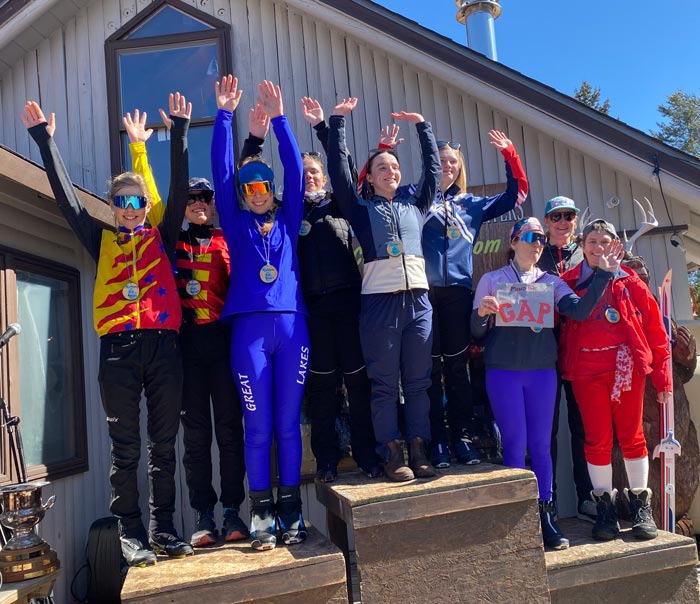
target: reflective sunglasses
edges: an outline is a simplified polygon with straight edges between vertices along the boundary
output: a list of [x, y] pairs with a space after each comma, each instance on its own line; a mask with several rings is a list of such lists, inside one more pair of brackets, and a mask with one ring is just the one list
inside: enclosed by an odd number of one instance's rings
[[193, 203], [201, 202], [206, 204], [210, 204], [213, 199], [213, 192], [209, 191], [198, 191], [200, 192], [190, 194], [187, 201], [187, 206], [195, 204]]
[[553, 222], [559, 222], [563, 217], [567, 222], [572, 222], [576, 216], [576, 212], [553, 212], [546, 217]]
[[115, 207], [122, 209], [126, 209], [130, 206], [135, 210], [145, 209], [147, 206], [148, 200], [145, 196], [131, 195], [116, 195], [112, 197], [112, 202]]
[[263, 195], [270, 193], [271, 189], [272, 189], [270, 181], [253, 181], [242, 185], [242, 189], [245, 195], [252, 196], [256, 194]]
[[446, 147], [449, 147], [455, 150], [459, 150], [461, 148], [461, 144], [459, 143], [452, 142], [450, 141], [440, 140], [436, 142], [437, 146], [438, 149], [442, 149]]
[[544, 245], [546, 242], [546, 237], [541, 233], [530, 231], [525, 233], [520, 237], [521, 241], [532, 244], [537, 243]]
[[316, 151], [309, 151], [305, 152], [302, 152], [301, 155], [302, 159], [307, 157], [312, 158], [318, 160], [322, 157], [320, 152]]

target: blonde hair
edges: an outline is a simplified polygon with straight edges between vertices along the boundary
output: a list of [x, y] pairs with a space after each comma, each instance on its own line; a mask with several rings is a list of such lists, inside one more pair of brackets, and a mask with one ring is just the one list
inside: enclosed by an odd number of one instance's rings
[[459, 171], [458, 175], [453, 184], [457, 186], [460, 193], [467, 193], [467, 177], [464, 157], [460, 149], [456, 149], [448, 145], [438, 150], [441, 151], [448, 149], [454, 153], [458, 161]]
[[133, 172], [124, 172], [114, 177], [108, 181], [108, 199], [111, 200], [117, 193], [122, 188], [133, 186], [139, 187], [142, 191], [143, 195], [147, 198], [150, 203], [151, 199], [145, 179], [140, 175]]

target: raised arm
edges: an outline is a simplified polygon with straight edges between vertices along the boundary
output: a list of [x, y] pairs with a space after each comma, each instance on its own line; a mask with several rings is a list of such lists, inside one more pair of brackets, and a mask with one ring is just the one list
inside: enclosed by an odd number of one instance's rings
[[[130, 141], [129, 148], [131, 159], [131, 167], [132, 171], [142, 176], [146, 183], [148, 190], [151, 204], [151, 208], [147, 216], [152, 227], [156, 227], [162, 222], [165, 209], [148, 161], [146, 143], [154, 131], [146, 128], [147, 118], [147, 112], [141, 113], [139, 109], [135, 109], [133, 117], [128, 112], [122, 119], [124, 126]], [[166, 128], [170, 129], [173, 121], [167, 116], [167, 122], [164, 121]]]
[[55, 114], [50, 113], [48, 123], [40, 106], [36, 102], [27, 101], [24, 112], [21, 116], [22, 121], [39, 148], [50, 185], [56, 199], [57, 205], [78, 238], [96, 262], [100, 261], [99, 256], [102, 230], [80, 202], [55, 143], [53, 137], [55, 130]]
[[358, 198], [349, 162], [349, 155], [346, 144], [345, 125], [345, 117], [353, 110], [357, 103], [357, 98], [344, 99], [336, 105], [330, 118], [327, 156], [328, 172], [332, 187], [335, 200], [346, 219], [350, 219]]
[[523, 204], [529, 192], [529, 187], [525, 172], [518, 154], [514, 146], [505, 133], [492, 129], [489, 134], [491, 144], [499, 150], [505, 159], [507, 182], [506, 191], [498, 195], [484, 199], [480, 201], [484, 208], [483, 221], [487, 221], [500, 216], [511, 210], [517, 205]]
[[211, 151], [211, 162], [214, 185], [216, 206], [222, 228], [226, 231], [232, 228], [236, 217], [241, 211], [238, 201], [235, 183], [235, 156], [231, 126], [234, 112], [239, 103], [242, 93], [238, 88], [238, 79], [229, 75], [223, 77], [220, 82], [215, 82], [215, 93], [217, 101], [218, 111], [214, 126]]
[[425, 121], [420, 114], [402, 111], [391, 113], [394, 119], [407, 121], [415, 125], [418, 133], [421, 150], [423, 168], [421, 177], [418, 183], [414, 194], [416, 206], [425, 214], [428, 212], [440, 184], [442, 173], [439, 155], [431, 124]]
[[184, 217], [189, 191], [189, 161], [187, 139], [187, 133], [189, 126], [192, 104], [187, 102], [184, 96], [177, 92], [169, 94], [169, 108], [172, 125], [170, 132], [170, 185], [167, 203], [161, 224], [158, 226], [166, 253], [174, 264], [175, 258], [175, 248]]
[[284, 172], [283, 206], [285, 215], [294, 234], [298, 233], [303, 214], [304, 183], [303, 166], [299, 149], [284, 112], [282, 96], [279, 85], [275, 85], [265, 79], [258, 87], [258, 95], [259, 101], [271, 121], [275, 135], [278, 141], [278, 148]]
[[244, 143], [241, 153], [240, 162], [249, 157], [260, 155], [263, 152], [264, 142], [270, 127], [270, 119], [265, 112], [261, 105], [258, 102], [255, 107], [249, 110], [249, 134]]

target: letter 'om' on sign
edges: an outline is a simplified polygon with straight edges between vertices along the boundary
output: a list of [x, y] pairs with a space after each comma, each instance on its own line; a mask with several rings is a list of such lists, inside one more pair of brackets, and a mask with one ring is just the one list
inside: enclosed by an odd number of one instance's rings
[[542, 283], [527, 284], [521, 283], [513, 283], [509, 284], [499, 284], [496, 294], [500, 309], [496, 316], [496, 326], [510, 326], [553, 328], [554, 324], [554, 293], [552, 284]]

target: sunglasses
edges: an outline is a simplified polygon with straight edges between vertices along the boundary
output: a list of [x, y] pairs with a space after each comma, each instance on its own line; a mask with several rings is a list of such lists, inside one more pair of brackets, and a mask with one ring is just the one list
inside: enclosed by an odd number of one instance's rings
[[441, 140], [436, 142], [437, 146], [438, 149], [442, 149], [446, 147], [449, 147], [455, 150], [459, 150], [461, 148], [461, 144], [449, 141]]
[[145, 196], [131, 195], [116, 195], [112, 197], [112, 202], [115, 207], [122, 209], [126, 209], [131, 206], [135, 210], [143, 209], [147, 207], [148, 200]]
[[190, 194], [187, 201], [187, 206], [195, 204], [193, 203], [201, 202], [206, 204], [210, 204], [213, 199], [213, 192], [209, 191], [203, 191], [199, 192]]
[[316, 151], [310, 151], [306, 152], [302, 152], [301, 155], [302, 159], [307, 157], [312, 158], [317, 160], [322, 158], [320, 157], [322, 157], [320, 152]]
[[271, 189], [271, 183], [268, 181], [255, 181], [251, 182], [242, 184], [242, 189], [245, 195], [253, 196], [257, 194], [264, 195], [270, 193]]
[[545, 235], [535, 232], [531, 231], [525, 233], [520, 237], [521, 241], [532, 244], [534, 243], [538, 243], [542, 245], [546, 244], [546, 239]]
[[576, 212], [553, 212], [546, 217], [553, 222], [559, 222], [563, 217], [567, 222], [572, 222], [576, 216]]

